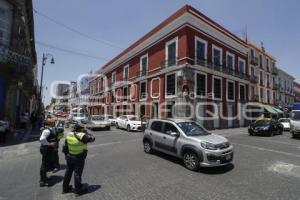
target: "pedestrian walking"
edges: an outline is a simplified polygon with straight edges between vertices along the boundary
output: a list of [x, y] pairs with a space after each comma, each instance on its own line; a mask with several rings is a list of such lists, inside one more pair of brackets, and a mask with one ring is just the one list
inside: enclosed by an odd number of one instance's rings
[[41, 131], [43, 132], [42, 133], [40, 137], [41, 146], [40, 147], [40, 152], [42, 156], [42, 161], [40, 171], [40, 187], [49, 186], [49, 180], [47, 177], [47, 172], [50, 171], [54, 170], [54, 154], [58, 144], [57, 141], [57, 136], [55, 132], [54, 125], [54, 123], [49, 123], [45, 125], [45, 129]]
[[93, 135], [89, 134], [85, 131], [83, 126], [79, 124], [76, 124], [74, 128], [73, 132], [68, 133], [68, 134], [65, 141], [65, 145], [63, 151], [66, 155], [67, 166], [64, 178], [63, 185], [63, 193], [68, 193], [72, 191], [72, 186], [69, 185], [73, 173], [74, 171], [74, 181], [75, 189], [74, 191], [76, 195], [81, 195], [88, 192], [88, 188], [82, 186], [82, 175], [85, 163], [85, 160], [87, 156], [87, 143], [90, 143], [95, 141], [95, 137]]
[[35, 112], [32, 112], [30, 116], [30, 121], [32, 129], [33, 131], [35, 128], [37, 118]]

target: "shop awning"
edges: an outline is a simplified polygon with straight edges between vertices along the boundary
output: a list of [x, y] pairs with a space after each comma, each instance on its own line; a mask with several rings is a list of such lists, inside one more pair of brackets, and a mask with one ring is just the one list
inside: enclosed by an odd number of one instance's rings
[[278, 113], [274, 108], [274, 107], [268, 105], [264, 105], [265, 111], [271, 114], [278, 114]]

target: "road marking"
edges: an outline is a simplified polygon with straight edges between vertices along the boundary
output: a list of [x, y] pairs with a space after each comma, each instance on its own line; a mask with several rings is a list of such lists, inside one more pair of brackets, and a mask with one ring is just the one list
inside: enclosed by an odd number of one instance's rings
[[262, 151], [266, 151], [280, 154], [284, 155], [291, 156], [295, 157], [300, 158], [300, 155], [286, 152], [282, 151], [275, 150], [271, 149], [267, 149], [267, 148], [260, 147], [249, 145], [237, 143], [231, 143], [238, 146], [240, 146], [250, 148]]
[[276, 162], [268, 168], [268, 170], [274, 172], [288, 176], [291, 176], [300, 178], [300, 166], [288, 163], [280, 162]]

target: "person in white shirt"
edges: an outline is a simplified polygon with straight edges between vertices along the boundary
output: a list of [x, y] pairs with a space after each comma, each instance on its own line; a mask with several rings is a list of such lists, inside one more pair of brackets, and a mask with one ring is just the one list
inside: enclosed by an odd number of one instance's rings
[[54, 123], [48, 123], [45, 127], [45, 128], [42, 132], [40, 139], [41, 146], [40, 147], [40, 152], [42, 156], [42, 161], [40, 171], [40, 187], [49, 186], [49, 182], [47, 176], [47, 171], [52, 170], [53, 160], [54, 151], [57, 147], [58, 143], [57, 142], [57, 137], [55, 132]]

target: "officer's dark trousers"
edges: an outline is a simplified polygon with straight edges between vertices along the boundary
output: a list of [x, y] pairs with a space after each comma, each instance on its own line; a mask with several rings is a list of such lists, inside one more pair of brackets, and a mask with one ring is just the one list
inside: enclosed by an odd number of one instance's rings
[[54, 155], [53, 153], [54, 164], [55, 168], [59, 168], [60, 166], [59, 160], [58, 149], [54, 149], [54, 153], [53, 151]]
[[79, 192], [82, 187], [81, 178], [83, 172], [85, 161], [86, 155], [76, 155], [78, 156], [71, 155], [67, 155], [66, 158], [67, 162], [67, 166], [64, 178], [63, 185], [63, 190], [67, 190], [71, 180], [73, 172], [74, 172], [74, 178], [75, 192]]
[[47, 182], [47, 171], [52, 170], [53, 156], [53, 149], [52, 149], [48, 147], [41, 147], [40, 150], [40, 152], [42, 156], [42, 161], [40, 171], [40, 181], [43, 182]]

